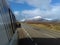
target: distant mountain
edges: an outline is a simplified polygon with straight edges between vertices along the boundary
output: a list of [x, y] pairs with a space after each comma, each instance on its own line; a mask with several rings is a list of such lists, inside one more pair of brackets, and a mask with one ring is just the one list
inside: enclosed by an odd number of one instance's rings
[[60, 20], [56, 19], [53, 19], [43, 18], [39, 16], [38, 16], [31, 18], [27, 19], [23, 19], [24, 22], [60, 22]]
[[27, 22], [25, 21], [34, 22], [48, 22], [52, 20], [53, 19], [48, 19], [40, 17], [41, 16], [35, 16], [37, 17], [30, 18], [24, 21]]
[[51, 22], [60, 22], [60, 20], [58, 19], [55, 19], [51, 20]]

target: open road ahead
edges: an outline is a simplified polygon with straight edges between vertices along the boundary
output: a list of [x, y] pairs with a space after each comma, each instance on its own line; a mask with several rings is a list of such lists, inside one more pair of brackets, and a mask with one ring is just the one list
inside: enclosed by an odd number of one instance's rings
[[21, 23], [23, 30], [24, 33], [26, 33], [26, 36], [29, 38], [24, 37], [26, 38], [18, 40], [21, 42], [18, 42], [22, 45], [60, 45], [60, 32], [58, 31], [49, 30], [39, 29], [41, 28], [38, 29], [37, 27], [33, 27], [30, 25], [25, 23]]

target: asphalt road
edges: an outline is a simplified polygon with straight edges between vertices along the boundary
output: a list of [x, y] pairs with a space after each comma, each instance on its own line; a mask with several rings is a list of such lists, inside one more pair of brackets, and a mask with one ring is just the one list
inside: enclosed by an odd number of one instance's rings
[[56, 31], [48, 30], [44, 30], [39, 28], [39, 29], [36, 27], [32, 27], [32, 26], [25, 23], [21, 23], [23, 30], [24, 34], [25, 32], [28, 38], [25, 37], [25, 38], [19, 40], [19, 45], [21, 44], [22, 45], [60, 45], [60, 32]]

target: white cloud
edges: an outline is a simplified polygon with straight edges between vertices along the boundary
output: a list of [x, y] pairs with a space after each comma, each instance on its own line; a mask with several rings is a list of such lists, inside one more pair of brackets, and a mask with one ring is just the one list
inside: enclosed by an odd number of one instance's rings
[[[27, 16], [42, 16], [42, 17], [48, 16], [47, 14], [51, 12], [45, 11], [39, 9], [34, 9], [34, 10], [24, 10], [24, 11], [22, 11], [22, 13], [21, 13], [22, 15], [27, 15]], [[48, 12], [48, 13], [47, 12]], [[46, 13], [47, 13], [47, 14]]]
[[46, 11], [38, 9], [30, 10], [26, 10], [22, 11], [22, 15], [33, 16], [40, 16], [46, 18], [60, 18], [60, 6], [53, 6], [51, 10], [44, 10]]
[[14, 11], [14, 14], [17, 20], [20, 20], [20, 11]]
[[46, 8], [44, 9], [50, 8], [50, 6], [51, 0], [26, 0], [26, 2], [30, 5], [40, 8]]
[[24, 19], [24, 15], [23, 14], [22, 16], [20, 11], [14, 11], [15, 16], [17, 20], [21, 20]]
[[17, 3], [27, 3], [29, 5], [40, 8], [49, 9], [50, 7], [51, 0], [9, 0]]
[[36, 9], [34, 10], [26, 10], [22, 11], [22, 16], [23, 14], [26, 15], [39, 15], [40, 13], [40, 9]]
[[[29, 15], [29, 17], [34, 16], [39, 16], [47, 18], [60, 18], [60, 5], [59, 4], [51, 5], [52, 0], [12, 0], [13, 2], [20, 3], [27, 3], [29, 5], [36, 7], [36, 9], [32, 10], [23, 10], [22, 12], [16, 11], [15, 13], [16, 15], [20, 15], [20, 14], [28, 17]], [[44, 11], [44, 9], [45, 9], [45, 10]]]
[[15, 11], [14, 13], [17, 17], [20, 13], [19, 11]]

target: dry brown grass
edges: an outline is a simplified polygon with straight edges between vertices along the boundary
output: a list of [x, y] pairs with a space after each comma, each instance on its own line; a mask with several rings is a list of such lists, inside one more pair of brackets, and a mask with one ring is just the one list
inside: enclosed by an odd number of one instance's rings
[[33, 25], [32, 23], [28, 25], [32, 25], [30, 26], [35, 27], [43, 29], [55, 30], [60, 30], [60, 23], [56, 23], [56, 24], [53, 23], [49, 24], [51, 23], [46, 23], [34, 24]]

